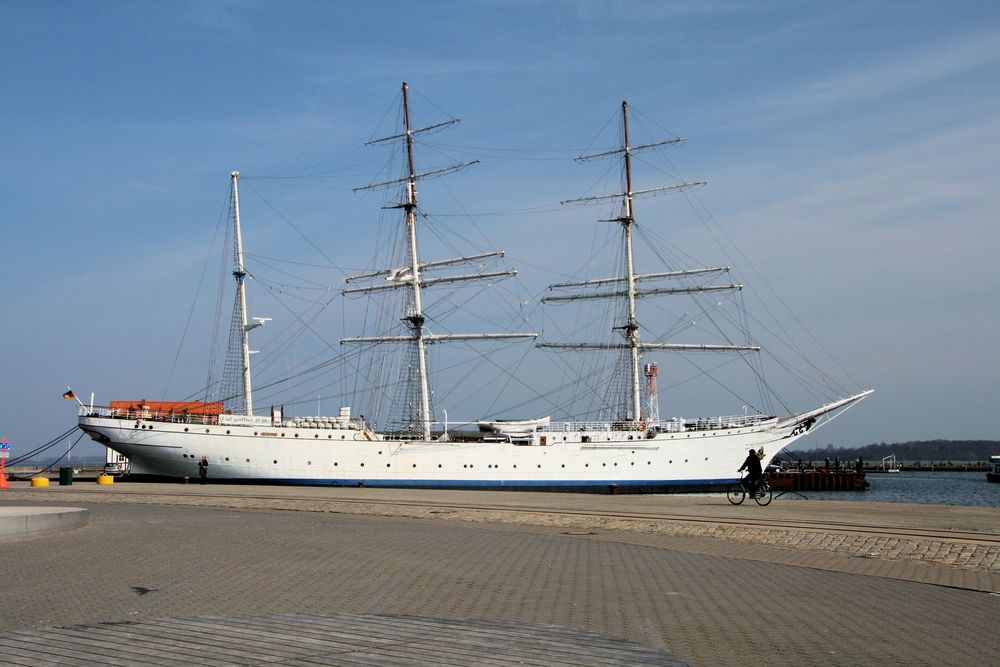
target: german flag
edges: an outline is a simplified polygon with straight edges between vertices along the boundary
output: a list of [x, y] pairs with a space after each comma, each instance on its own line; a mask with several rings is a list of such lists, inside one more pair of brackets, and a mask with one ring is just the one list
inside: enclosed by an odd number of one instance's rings
[[68, 389], [64, 394], [63, 392], [62, 397], [65, 399], [72, 399], [76, 398], [75, 393], [70, 389]]

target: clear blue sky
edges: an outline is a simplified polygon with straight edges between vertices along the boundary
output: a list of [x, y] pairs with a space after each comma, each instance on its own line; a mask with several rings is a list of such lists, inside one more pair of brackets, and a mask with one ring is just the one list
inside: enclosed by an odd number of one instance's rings
[[[204, 383], [211, 305], [191, 307], [195, 293], [212, 302], [220, 271], [214, 264], [200, 281], [233, 168], [247, 176], [248, 243], [306, 262], [353, 268], [372, 250], [368, 227], [381, 201], [349, 190], [379, 177], [384, 157], [360, 145], [378, 131], [406, 79], [424, 119], [462, 116], [462, 127], [434, 140], [450, 144], [428, 161], [482, 158], [474, 173], [450, 179], [437, 210], [495, 212], [544, 207], [586, 192], [600, 172], [567, 159], [587, 145], [626, 99], [648, 122], [689, 139], [669, 157], [683, 177], [710, 181], [698, 196], [759, 275], [854, 379], [878, 393], [804, 446], [941, 438], [1000, 439], [1000, 292], [995, 269], [1000, 246], [1000, 4], [984, 2], [302, 2], [1, 2], [0, 13], [2, 288], [0, 292], [0, 431], [22, 451], [67, 429], [76, 419], [72, 404], [59, 398], [68, 384], [85, 399], [184, 397]], [[526, 245], [529, 263], [553, 272], [536, 278], [541, 284], [566, 274], [592, 235], [574, 232], [597, 216], [581, 211], [486, 217], [476, 223], [514, 255]], [[336, 302], [316, 325], [331, 342], [345, 333]], [[688, 409], [667, 397], [660, 406], [665, 417]], [[317, 282], [337, 286], [342, 275], [327, 271]], [[310, 174], [286, 183], [257, 177]], [[323, 250], [299, 243], [297, 228]], [[808, 399], [792, 396], [795, 407], [810, 408]]]

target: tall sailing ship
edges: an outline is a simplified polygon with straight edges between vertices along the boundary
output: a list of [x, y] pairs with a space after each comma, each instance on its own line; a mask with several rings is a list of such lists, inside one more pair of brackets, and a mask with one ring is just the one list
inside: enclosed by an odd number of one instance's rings
[[468, 167], [473, 162], [420, 172], [415, 168], [414, 137], [453, 124], [457, 119], [417, 129], [411, 126], [408, 87], [402, 84], [402, 132], [368, 144], [400, 142], [405, 153], [405, 174], [358, 190], [399, 188], [402, 196], [390, 206], [401, 211], [402, 253], [399, 265], [351, 276], [342, 292], [345, 298], [389, 294], [403, 297], [395, 332], [340, 340], [346, 346], [390, 346], [403, 353], [393, 418], [374, 425], [345, 406], [333, 417], [288, 417], [272, 406], [268, 415], [256, 415], [252, 400], [249, 333], [266, 319], [247, 317], [237, 173], [232, 174], [236, 295], [227, 365], [235, 384], [223, 390], [224, 400], [176, 402], [116, 401], [102, 407], [80, 405], [79, 426], [95, 440], [129, 459], [131, 474], [164, 477], [193, 477], [202, 458], [208, 459], [211, 480], [316, 485], [439, 488], [649, 492], [706, 490], [729, 485], [750, 448], [758, 452], [765, 466], [785, 447], [872, 393], [869, 389], [807, 411], [782, 417], [761, 413], [705, 418], [660, 418], [657, 394], [658, 363], [644, 358], [656, 352], [755, 354], [760, 348], [751, 342], [697, 344], [643, 339], [637, 302], [653, 297], [741, 290], [741, 284], [699, 281], [729, 275], [726, 266], [644, 273], [636, 272], [633, 241], [635, 201], [640, 195], [687, 189], [696, 183], [634, 191], [632, 183], [632, 155], [680, 140], [630, 145], [627, 102], [621, 108], [622, 144], [616, 149], [579, 158], [620, 159], [623, 177], [622, 192], [575, 201], [617, 201], [621, 213], [609, 221], [621, 226], [621, 274], [551, 285], [545, 304], [600, 300], [619, 304], [604, 341], [536, 342], [538, 349], [616, 353], [618, 360], [605, 382], [606, 405], [589, 412], [587, 421], [557, 421], [549, 417], [471, 421], [478, 429], [450, 432], [434, 420], [427, 349], [433, 345], [463, 342], [537, 340], [536, 332], [434, 333], [429, 329], [423, 294], [439, 285], [505, 280], [517, 272], [504, 270], [441, 276], [436, 271], [502, 256], [502, 250], [425, 262], [418, 241], [417, 182]]

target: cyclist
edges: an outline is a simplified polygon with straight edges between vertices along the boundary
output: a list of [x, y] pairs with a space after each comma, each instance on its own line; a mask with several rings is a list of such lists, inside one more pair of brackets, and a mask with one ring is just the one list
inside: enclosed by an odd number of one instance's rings
[[761, 460], [757, 453], [754, 449], [750, 449], [747, 458], [738, 470], [740, 472], [747, 470], [746, 486], [751, 497], [754, 497], [758, 486], [762, 476]]

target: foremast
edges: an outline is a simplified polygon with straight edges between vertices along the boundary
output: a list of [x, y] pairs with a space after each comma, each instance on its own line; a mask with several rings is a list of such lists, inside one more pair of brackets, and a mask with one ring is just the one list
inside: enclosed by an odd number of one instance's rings
[[407, 315], [403, 318], [410, 330], [410, 336], [387, 336], [344, 338], [340, 343], [374, 343], [407, 342], [415, 347], [417, 362], [417, 386], [419, 398], [415, 413], [408, 416], [408, 423], [417, 425], [419, 438], [430, 440], [432, 419], [428, 378], [426, 345], [438, 342], [523, 338], [536, 338], [536, 333], [486, 333], [432, 334], [427, 330], [422, 301], [422, 288], [435, 284], [504, 278], [516, 275], [514, 270], [429, 278], [423, 278], [423, 272], [428, 269], [470, 262], [486, 258], [503, 256], [503, 251], [422, 263], [419, 258], [417, 238], [417, 181], [422, 178], [444, 174], [476, 164], [477, 160], [419, 173], [415, 169], [413, 145], [415, 135], [439, 129], [460, 122], [457, 118], [418, 129], [412, 128], [407, 83], [402, 83], [402, 95], [404, 126], [404, 133], [370, 141], [365, 145], [373, 145], [396, 140], [406, 141], [406, 173], [404, 177], [358, 188], [354, 191], [379, 189], [398, 184], [405, 184], [404, 199], [396, 207], [404, 210], [409, 265], [403, 268], [392, 268], [349, 277], [346, 283], [385, 277], [386, 283], [341, 290], [343, 294], [364, 293], [408, 287], [411, 295]]
[[623, 284], [625, 290], [547, 296], [541, 300], [547, 302], [610, 298], [624, 298], [626, 317], [623, 325], [615, 328], [622, 330], [625, 339], [624, 343], [539, 343], [540, 348], [587, 349], [627, 349], [629, 353], [627, 414], [617, 416], [619, 420], [638, 428], [643, 419], [640, 374], [640, 364], [643, 350], [758, 351], [760, 347], [752, 345], [715, 344], [709, 345], [670, 343], [645, 343], [641, 341], [636, 311], [636, 299], [641, 296], [674, 294], [743, 289], [740, 284], [662, 287], [640, 290], [636, 287], [639, 281], [689, 277], [704, 274], [728, 273], [729, 267], [716, 267], [645, 274], [636, 274], [633, 248], [634, 200], [637, 196], [682, 190], [704, 185], [702, 181], [635, 191], [632, 182], [631, 156], [638, 151], [679, 143], [685, 139], [678, 138], [642, 145], [632, 146], [629, 139], [628, 102], [622, 101], [622, 146], [616, 149], [577, 158], [580, 162], [598, 158], [621, 156], [623, 166], [624, 190], [620, 193], [582, 198], [560, 202], [586, 204], [618, 199], [622, 202], [621, 215], [611, 221], [622, 224], [625, 274], [619, 277], [550, 285], [549, 290]]

